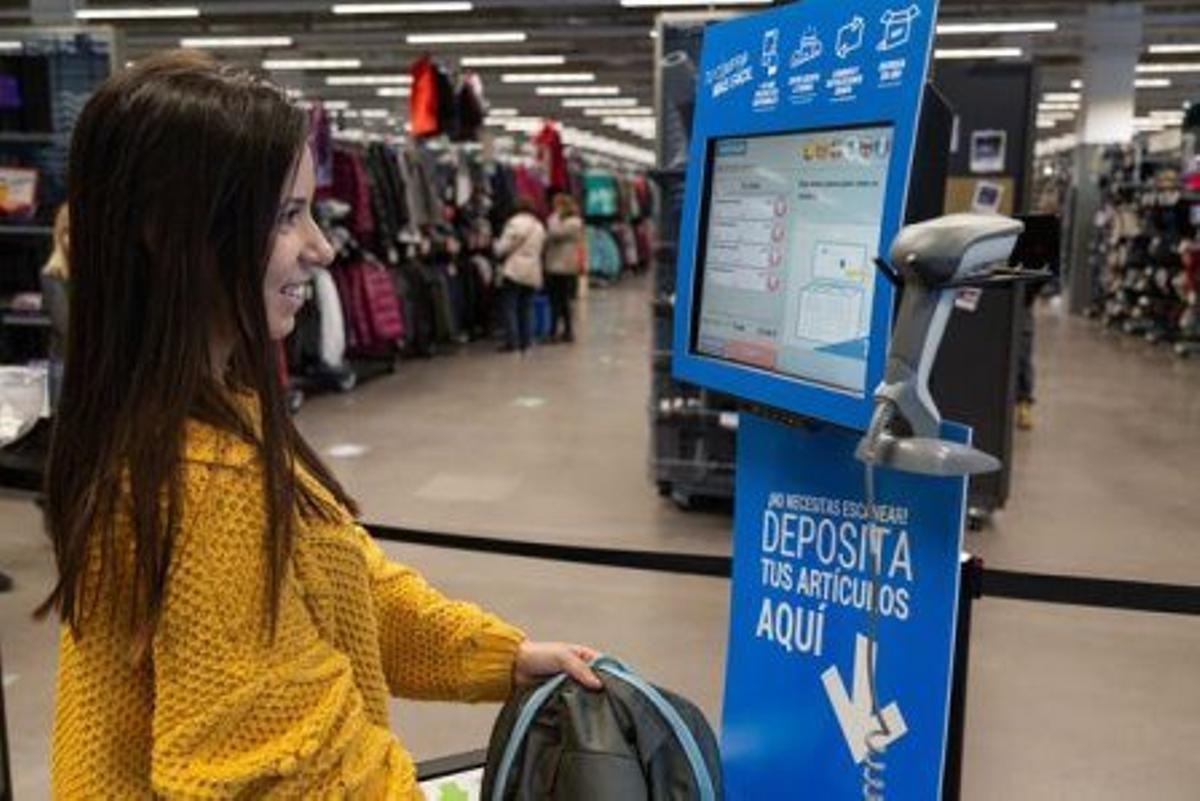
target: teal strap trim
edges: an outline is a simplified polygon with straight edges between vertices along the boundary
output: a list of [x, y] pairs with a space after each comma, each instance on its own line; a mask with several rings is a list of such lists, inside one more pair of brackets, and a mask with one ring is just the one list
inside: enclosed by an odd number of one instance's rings
[[534, 718], [548, 699], [567, 678], [566, 673], [561, 673], [546, 682], [529, 696], [524, 703], [511, 732], [498, 768], [492, 794], [492, 801], [503, 801], [504, 793], [510, 773], [518, 751], [525, 739], [529, 728]]

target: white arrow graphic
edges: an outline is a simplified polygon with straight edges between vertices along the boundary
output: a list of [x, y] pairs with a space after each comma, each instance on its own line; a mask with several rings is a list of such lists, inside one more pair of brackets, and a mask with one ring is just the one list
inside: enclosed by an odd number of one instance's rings
[[[872, 714], [868, 670], [868, 641], [866, 637], [856, 632], [853, 687], [853, 697], [848, 696], [844, 683], [836, 666], [832, 666], [822, 673], [821, 679], [855, 763], [861, 763], [868, 754], [866, 738], [880, 726]], [[874, 742], [881, 747], [886, 747], [907, 733], [907, 727], [897, 702], [893, 702], [880, 710], [880, 716], [888, 729], [888, 734], [879, 736]]]

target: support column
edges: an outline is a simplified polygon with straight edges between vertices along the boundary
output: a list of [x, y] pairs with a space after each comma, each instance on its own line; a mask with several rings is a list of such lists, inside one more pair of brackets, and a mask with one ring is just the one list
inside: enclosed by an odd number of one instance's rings
[[1079, 314], [1089, 307], [1098, 288], [1089, 263], [1088, 255], [1094, 232], [1093, 220], [1102, 203], [1098, 181], [1106, 146], [1131, 142], [1134, 133], [1135, 89], [1136, 65], [1142, 49], [1143, 11], [1140, 3], [1119, 3], [1111, 5], [1089, 5], [1084, 22], [1084, 35], [1082, 109], [1077, 130], [1079, 141], [1075, 155], [1071, 233], [1068, 267], [1069, 307], [1072, 313]]

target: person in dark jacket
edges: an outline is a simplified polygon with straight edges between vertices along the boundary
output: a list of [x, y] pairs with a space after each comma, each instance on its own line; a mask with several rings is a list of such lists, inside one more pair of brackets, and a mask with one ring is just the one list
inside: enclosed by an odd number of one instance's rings
[[546, 283], [552, 312], [551, 341], [574, 342], [571, 303], [576, 294], [584, 226], [574, 199], [568, 194], [557, 194], [553, 199], [554, 210], [547, 221], [547, 238], [545, 258]]

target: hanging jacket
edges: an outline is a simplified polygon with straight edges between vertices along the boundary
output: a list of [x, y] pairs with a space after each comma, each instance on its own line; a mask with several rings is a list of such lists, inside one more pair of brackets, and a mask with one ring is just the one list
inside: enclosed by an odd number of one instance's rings
[[483, 102], [475, 86], [479, 81], [478, 76], [469, 73], [463, 77], [456, 93], [455, 99], [457, 111], [455, 128], [451, 133], [452, 140], [458, 142], [478, 140], [480, 131], [483, 125], [485, 114]]
[[414, 62], [411, 68], [412, 86], [409, 100], [410, 124], [413, 135], [418, 137], [432, 135], [439, 132], [438, 84], [435, 67], [429, 55], [423, 55]]
[[517, 694], [502, 708], [490, 739], [480, 801], [720, 801], [723, 796], [720, 756], [715, 736], [700, 710], [683, 697], [651, 685], [614, 658], [600, 657], [591, 666], [604, 684], [603, 692], [590, 691], [561, 675]]
[[622, 261], [621, 248], [611, 232], [603, 228], [595, 226], [587, 226], [588, 267], [591, 274], [608, 279], [615, 279], [619, 277], [622, 267]]
[[583, 221], [577, 214], [563, 218], [556, 213], [550, 215], [547, 221], [547, 235], [545, 257], [545, 269], [547, 273], [558, 275], [577, 275], [579, 271], [579, 247], [584, 231]]
[[440, 66], [435, 65], [435, 78], [438, 102], [437, 114], [438, 118], [438, 128], [436, 133], [449, 134], [457, 129], [458, 124], [457, 119], [458, 112], [455, 95], [455, 88], [448, 75]]
[[333, 155], [333, 185], [330, 195], [349, 204], [351, 208], [351, 214], [347, 221], [347, 227], [356, 238], [362, 241], [370, 241], [375, 229], [375, 223], [372, 211], [369, 181], [361, 158], [357, 153], [341, 148], [335, 148]]
[[542, 255], [546, 236], [545, 230], [541, 222], [532, 214], [520, 212], [511, 218], [505, 226], [500, 239], [495, 246], [496, 255], [504, 259], [502, 274], [506, 279], [522, 285], [537, 289], [541, 288], [543, 281]]
[[551, 190], [563, 191], [568, 188], [568, 175], [564, 149], [562, 139], [556, 127], [548, 121], [533, 141], [537, 148], [539, 159], [548, 178], [548, 185]]
[[597, 170], [589, 170], [584, 175], [584, 201], [583, 208], [585, 217], [589, 219], [610, 219], [617, 216], [619, 212], [619, 191], [615, 177], [610, 173]]
[[323, 105], [318, 102], [309, 110], [309, 129], [308, 138], [314, 164], [315, 185], [318, 189], [330, 187], [333, 181], [333, 151], [332, 128], [329, 116]]
[[546, 186], [542, 177], [534, 170], [523, 164], [518, 164], [514, 170], [514, 180], [517, 196], [529, 200], [534, 206], [536, 215], [543, 218], [547, 216], [548, 212], [546, 205]]
[[346, 345], [345, 336], [345, 322], [341, 303], [333, 277], [326, 268], [313, 268], [314, 277], [315, 303], [320, 319], [320, 361], [326, 368], [335, 369], [343, 366]]

